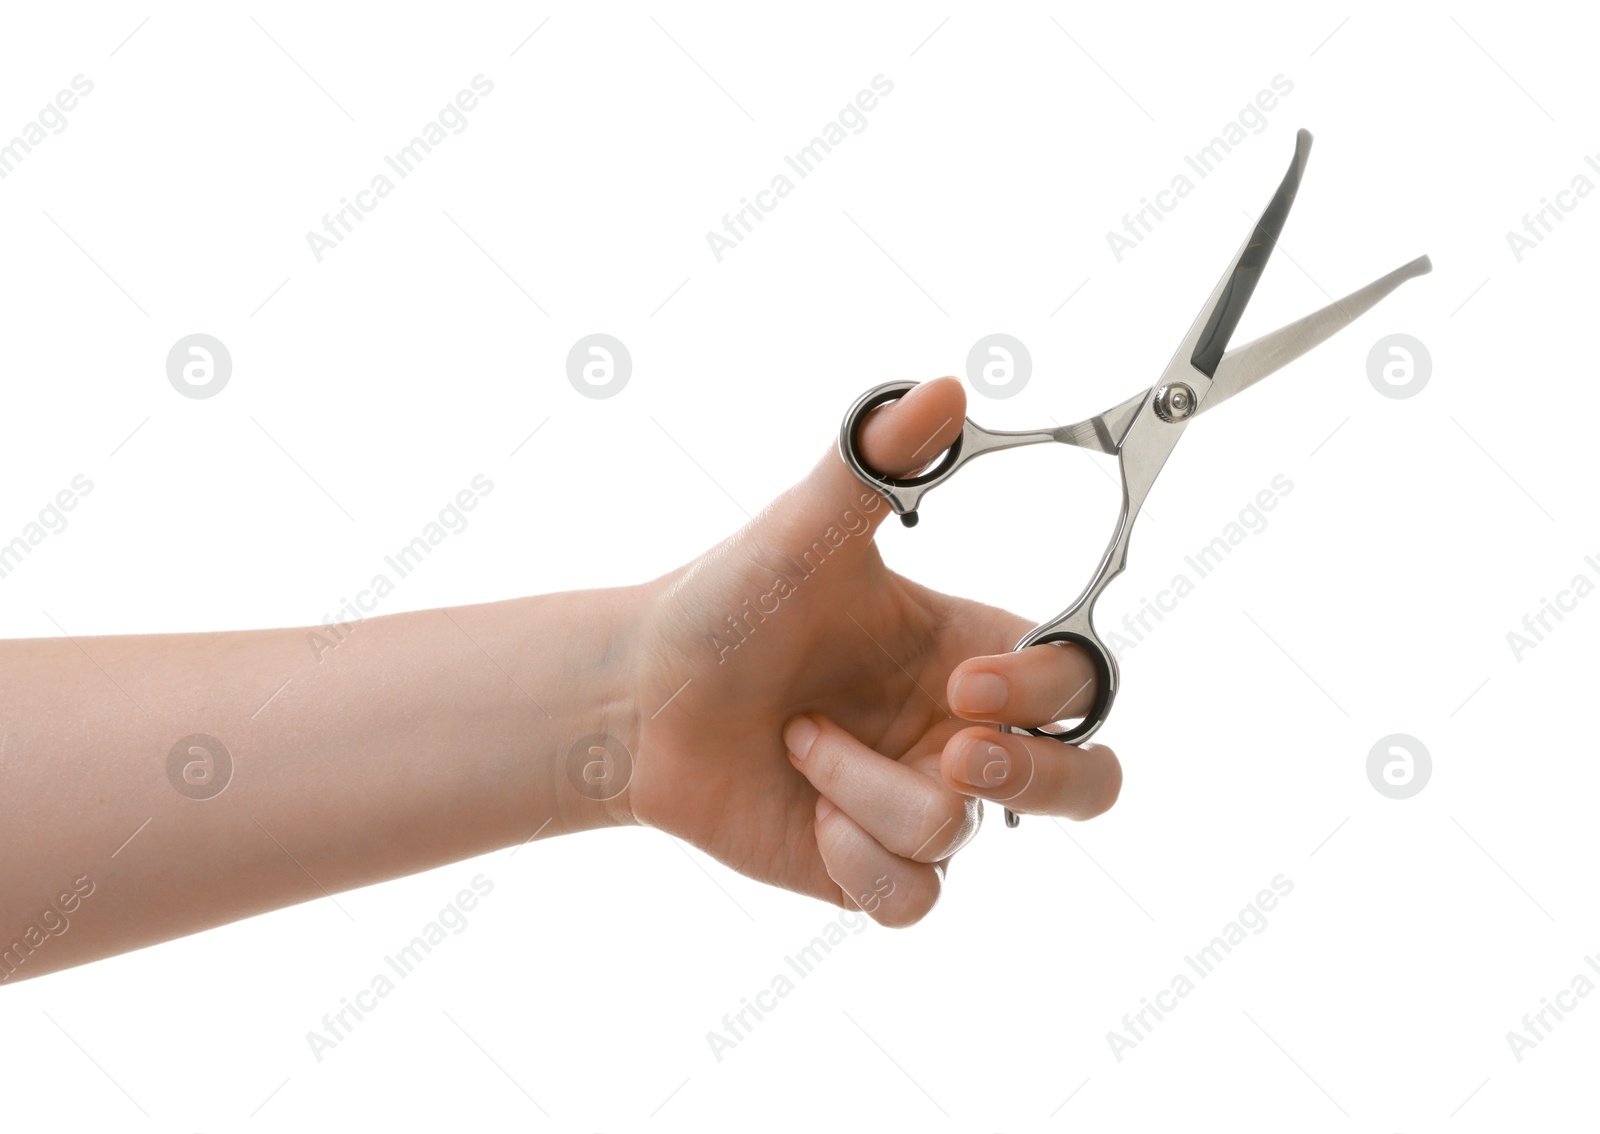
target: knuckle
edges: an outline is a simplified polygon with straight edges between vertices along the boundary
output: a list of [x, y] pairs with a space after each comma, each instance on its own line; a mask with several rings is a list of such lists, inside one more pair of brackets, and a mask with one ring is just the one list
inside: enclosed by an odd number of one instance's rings
[[[1036, 782], [1048, 782], [1048, 777], [1040, 774], [1041, 762], [1048, 767], [1049, 758], [1042, 760], [1035, 752], [1038, 743], [1046, 743], [1053, 746], [1059, 743], [1054, 741], [1034, 741], [1028, 738], [1010, 750], [1010, 765], [1007, 777], [1000, 790], [992, 798], [1000, 802], [1025, 799], [1033, 794]], [[1056, 754], [1051, 750], [1048, 755], [1052, 757]]]
[[957, 794], [942, 790], [930, 794], [925, 803], [919, 808], [906, 836], [906, 856], [920, 863], [930, 863], [946, 857], [965, 834], [971, 809], [967, 799]]
[[1114, 753], [1106, 747], [1089, 745], [1085, 747], [1083, 755], [1088, 759], [1075, 761], [1063, 794], [1076, 808], [1084, 819], [1096, 817], [1108, 811], [1119, 799], [1122, 783], [1122, 768]]
[[867, 911], [877, 923], [887, 928], [907, 928], [923, 920], [936, 905], [942, 888], [941, 873], [930, 867], [921, 867], [911, 876], [903, 875], [895, 879], [894, 889], [873, 909]]
[[832, 727], [824, 727], [819, 733], [805, 762], [807, 776], [818, 787], [831, 787], [841, 779], [847, 766], [848, 750]]
[[1119, 799], [1123, 781], [1123, 771], [1120, 762], [1111, 750], [1106, 749], [1107, 771], [1103, 783], [1099, 811], [1103, 813], [1113, 807]]

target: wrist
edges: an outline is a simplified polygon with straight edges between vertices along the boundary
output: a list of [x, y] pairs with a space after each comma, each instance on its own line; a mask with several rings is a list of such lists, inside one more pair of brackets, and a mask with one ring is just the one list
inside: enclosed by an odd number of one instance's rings
[[623, 587], [540, 596], [522, 601], [530, 607], [518, 621], [525, 627], [525, 663], [529, 674], [528, 693], [540, 703], [535, 712], [543, 724], [534, 731], [526, 757], [538, 766], [538, 778], [546, 787], [543, 799], [533, 802], [532, 829], [545, 822], [544, 836], [636, 823], [629, 792], [638, 754], [641, 725], [636, 688], [638, 630], [641, 608], [647, 599], [645, 587]]

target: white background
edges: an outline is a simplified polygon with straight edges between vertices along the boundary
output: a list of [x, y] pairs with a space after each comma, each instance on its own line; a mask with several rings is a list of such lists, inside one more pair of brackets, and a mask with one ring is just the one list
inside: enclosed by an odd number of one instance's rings
[[[1150, 499], [1127, 574], [1101, 604], [1103, 629], [1151, 597], [1280, 473], [1294, 484], [1269, 519], [1123, 660], [1125, 690], [1105, 731], [1127, 768], [1120, 805], [1089, 825], [990, 821], [922, 926], [852, 935], [720, 1063], [705, 1038], [840, 912], [756, 884], [642, 829], [555, 840], [270, 915], [9, 989], [0, 1036], [7, 1127], [192, 1130], [474, 1125], [489, 1129], [950, 1128], [1413, 1130], [1569, 1126], [1592, 1108], [1600, 997], [1589, 998], [1519, 1063], [1505, 1037], [1599, 952], [1591, 694], [1600, 599], [1586, 600], [1520, 661], [1505, 637], [1600, 552], [1591, 493], [1593, 263], [1600, 199], [1589, 197], [1518, 263], [1505, 239], [1597, 149], [1590, 28], [1572, 8], [1526, 17], [1486, 7], [1073, 7], [499, 7], [402, 15], [384, 6], [85, 6], [7, 11], [0, 137], [19, 129], [79, 73], [95, 90], [0, 186], [6, 412], [0, 416], [0, 536], [9, 539], [80, 472], [95, 489], [0, 588], [0, 633], [15, 637], [218, 629], [320, 622], [479, 472], [497, 490], [384, 608], [411, 609], [652, 578], [713, 544], [811, 466], [855, 394], [882, 381], [960, 374], [978, 337], [1003, 330], [1029, 345], [1034, 375], [1014, 399], [970, 399], [982, 424], [1023, 429], [1087, 417], [1152, 381], [1288, 163], [1299, 126], [1318, 137], [1300, 197], [1237, 341], [1274, 328], [1426, 251], [1437, 268], [1307, 358], [1189, 430]], [[1054, 447], [988, 458], [931, 497], [916, 531], [883, 528], [885, 556], [918, 580], [1044, 618], [1073, 597], [1109, 533], [1116, 500], [1109, 461]], [[304, 1038], [477, 873], [495, 885], [468, 925], [320, 1064]], [[468, 121], [319, 264], [304, 237], [479, 73], [495, 83]], [[1295, 886], [1268, 922], [1120, 1062], [1105, 1037], [1279, 873]], [[880, 73], [895, 89], [741, 246], [716, 262], [704, 238]], [[1294, 91], [1121, 263], [1105, 238], [1279, 74]], [[568, 347], [597, 330], [628, 344], [634, 374], [615, 398], [584, 398], [565, 378]], [[226, 343], [234, 373], [220, 396], [188, 400], [167, 383], [167, 350], [193, 331]], [[1426, 744], [1433, 777], [1412, 799], [1386, 799], [1366, 776], [1373, 742], [1398, 731]], [[1414, 398], [1381, 397], [1366, 373], [1372, 344], [1400, 331], [1427, 345], [1433, 378]]]

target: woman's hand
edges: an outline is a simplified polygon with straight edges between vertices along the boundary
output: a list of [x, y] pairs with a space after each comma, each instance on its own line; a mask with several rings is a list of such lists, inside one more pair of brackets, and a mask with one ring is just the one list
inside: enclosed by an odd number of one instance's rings
[[[1095, 695], [1093, 666], [1077, 647], [1049, 645], [1009, 652], [1033, 622], [994, 608], [927, 590], [887, 569], [872, 538], [892, 509], [849, 471], [831, 447], [807, 477], [734, 535], [693, 562], [643, 589], [642, 625], [634, 642], [638, 723], [633, 771], [623, 800], [635, 820], [684, 838], [752, 877], [847, 907], [858, 906], [886, 926], [918, 922], [937, 901], [947, 861], [979, 830], [983, 798], [1022, 812], [1086, 819], [1109, 809], [1120, 793], [1121, 767], [1110, 748], [1007, 733], [973, 721], [1037, 727], [1085, 713]], [[866, 462], [888, 475], [909, 475], [941, 453], [959, 434], [966, 404], [960, 383], [948, 378], [922, 385], [869, 417], [859, 439]]]
[[[1007, 652], [1029, 623], [1009, 613], [931, 592], [885, 569], [871, 535], [891, 511], [829, 452], [808, 477], [737, 534], [687, 566], [644, 586], [538, 596], [304, 628], [0, 641], [0, 671], [7, 675], [7, 791], [0, 803], [0, 907], [8, 913], [0, 985], [527, 841], [620, 823], [643, 822], [690, 841], [747, 874], [902, 925], [921, 919], [937, 900], [945, 862], [977, 831], [983, 798], [1026, 811], [1086, 818], [1111, 806], [1121, 779], [1109, 749], [1001, 733], [970, 720], [1035, 726], [1080, 713], [1093, 701], [1091, 666], [1074, 647]], [[862, 451], [875, 468], [905, 474], [953, 441], [964, 415], [960, 385], [941, 379], [880, 410], [863, 425]], [[590, 743], [612, 737], [629, 746], [631, 775], [591, 783]], [[93, 894], [58, 937], [51, 902]]]

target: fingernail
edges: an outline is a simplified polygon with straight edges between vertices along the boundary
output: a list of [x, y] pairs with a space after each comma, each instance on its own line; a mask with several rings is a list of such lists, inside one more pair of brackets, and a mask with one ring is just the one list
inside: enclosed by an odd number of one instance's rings
[[819, 795], [816, 811], [816, 821], [820, 823], [822, 821], [836, 809], [836, 805], [826, 797]]
[[988, 713], [997, 711], [1004, 707], [1009, 695], [1009, 687], [1004, 677], [991, 673], [980, 672], [966, 675], [958, 679], [953, 691], [954, 709], [963, 714]]
[[1006, 748], [993, 741], [979, 738], [967, 741], [961, 750], [952, 770], [952, 777], [960, 783], [975, 789], [990, 790], [1003, 786], [1010, 779], [1012, 772], [1012, 758]]
[[784, 732], [785, 743], [796, 760], [802, 762], [806, 759], [819, 731], [818, 726], [808, 717], [800, 716], [790, 721]]

